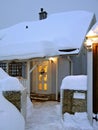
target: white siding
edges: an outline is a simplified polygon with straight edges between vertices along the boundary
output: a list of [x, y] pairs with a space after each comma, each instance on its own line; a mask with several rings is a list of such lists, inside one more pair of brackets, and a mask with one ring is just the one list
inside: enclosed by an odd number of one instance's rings
[[88, 76], [87, 83], [87, 91], [88, 89], [87, 96], [87, 107], [88, 117], [92, 125], [93, 109], [92, 111], [93, 107], [92, 109], [93, 106], [92, 95], [93, 97], [92, 92], [93, 91], [92, 88], [93, 87], [92, 84], [93, 79], [92, 75], [93, 71], [92, 73], [92, 63], [93, 65], [92, 60], [92, 52], [88, 52], [87, 55], [87, 72]]

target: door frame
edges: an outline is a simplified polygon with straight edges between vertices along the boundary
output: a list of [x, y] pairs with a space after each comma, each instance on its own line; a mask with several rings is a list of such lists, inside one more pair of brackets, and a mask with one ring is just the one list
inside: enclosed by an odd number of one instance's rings
[[93, 111], [96, 115], [98, 112], [98, 99], [97, 101], [98, 97], [98, 43], [93, 43], [93, 47], [92, 45], [93, 51]]

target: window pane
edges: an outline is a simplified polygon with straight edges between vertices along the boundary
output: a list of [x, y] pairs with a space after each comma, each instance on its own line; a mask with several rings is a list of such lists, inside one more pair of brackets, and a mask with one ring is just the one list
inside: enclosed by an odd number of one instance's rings
[[42, 90], [42, 84], [40, 82], [38, 88], [40, 90]]
[[47, 90], [47, 83], [44, 83], [44, 90]]
[[26, 62], [11, 62], [13, 63], [9, 63], [9, 75], [17, 77], [21, 77], [26, 78], [26, 72], [27, 74], [26, 69], [27, 65], [26, 67]]
[[44, 75], [44, 81], [47, 81], [47, 75]]
[[22, 76], [22, 63], [21, 62], [15, 63], [17, 62], [13, 62], [9, 64], [9, 75], [14, 76]]
[[0, 63], [0, 66], [6, 73], [7, 69], [7, 64], [5, 63]]
[[44, 66], [45, 73], [46, 71], [47, 73], [47, 70], [48, 66]]
[[39, 77], [39, 81], [42, 81], [42, 75], [40, 73]]

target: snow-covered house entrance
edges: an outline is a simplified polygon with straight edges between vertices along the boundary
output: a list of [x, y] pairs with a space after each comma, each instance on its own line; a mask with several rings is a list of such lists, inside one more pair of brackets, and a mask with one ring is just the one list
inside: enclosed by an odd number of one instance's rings
[[[85, 37], [86, 34], [92, 25], [94, 24], [95, 18], [93, 13], [85, 11], [73, 11], [69, 12], [64, 12], [56, 14], [51, 15], [46, 19], [40, 21], [32, 22], [26, 22], [20, 23], [9, 28], [4, 29], [0, 31], [0, 66], [7, 72], [11, 75], [19, 78], [20, 82], [27, 88], [27, 93], [30, 94], [30, 92], [45, 94], [55, 94], [56, 96], [56, 101], [58, 98], [58, 94], [60, 90], [60, 88], [61, 82], [64, 77], [68, 75], [73, 74], [73, 70], [81, 70], [83, 69], [76, 67], [80, 65], [77, 64], [77, 62], [74, 62], [76, 56], [78, 55], [83, 46], [82, 45], [84, 41]], [[80, 61], [79, 64], [84, 65], [84, 60], [85, 59], [79, 58], [82, 59], [82, 64]]]

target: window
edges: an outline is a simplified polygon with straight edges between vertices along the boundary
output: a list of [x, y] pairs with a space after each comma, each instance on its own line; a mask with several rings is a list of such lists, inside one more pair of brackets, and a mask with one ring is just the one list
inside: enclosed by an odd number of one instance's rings
[[26, 62], [13, 62], [9, 63], [1, 62], [0, 65], [1, 68], [11, 76], [18, 77], [28, 78], [27, 77], [27, 66]]
[[9, 64], [9, 75], [17, 77], [15, 76], [22, 76], [22, 63], [21, 62], [17, 63], [15, 62], [13, 62]]
[[9, 63], [9, 70], [8, 68], [9, 72], [9, 75], [16, 77], [21, 77], [26, 78], [26, 62], [13, 62]]

